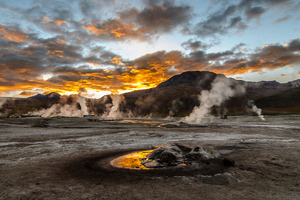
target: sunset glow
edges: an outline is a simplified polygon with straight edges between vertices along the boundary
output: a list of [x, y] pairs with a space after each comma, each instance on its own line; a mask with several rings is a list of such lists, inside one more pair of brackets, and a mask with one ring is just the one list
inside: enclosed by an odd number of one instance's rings
[[26, 97], [44, 91], [54, 91], [64, 94], [77, 94], [80, 88], [84, 88], [89, 92], [90, 96], [97, 97], [101, 94], [117, 93], [152, 88], [175, 75], [187, 71], [209, 71], [248, 81], [273, 80], [280, 82], [287, 82], [300, 78], [300, 41], [299, 37], [300, 17], [300, 2], [296, 0], [258, 1], [243, 0], [237, 1], [188, 1], [184, 2], [164, 0], [154, 1], [103, 1], [83, 0], [46, 2], [42, 1], [25, 0], [26, 4], [19, 5], [18, 1], [5, 2], [0, 0], [0, 97]]

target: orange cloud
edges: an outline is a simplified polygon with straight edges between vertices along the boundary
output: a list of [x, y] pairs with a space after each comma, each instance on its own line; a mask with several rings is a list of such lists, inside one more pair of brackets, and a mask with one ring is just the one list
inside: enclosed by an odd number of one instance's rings
[[64, 23], [66, 24], [69, 23], [67, 21], [57, 20], [53, 19], [55, 20], [51, 20], [49, 17], [45, 16], [44, 17], [42, 20], [42, 22], [52, 22], [58, 25], [58, 26], [62, 26], [60, 25]]
[[4, 39], [19, 43], [22, 42], [24, 42], [28, 41], [29, 35], [23, 33], [14, 29], [9, 27], [5, 27], [1, 25], [0, 26], [0, 37]]
[[92, 34], [96, 35], [97, 36], [101, 36], [107, 39], [121, 39], [128, 38], [138, 40], [145, 40], [146, 38], [144, 34], [146, 34], [148, 30], [140, 28], [137, 28], [135, 25], [127, 23], [124, 24], [122, 21], [118, 20], [108, 20], [110, 21], [106, 21], [101, 24], [94, 23], [87, 25], [83, 26], [83, 28], [92, 32]]
[[[123, 60], [123, 58], [111, 52], [106, 60], [101, 57], [91, 56], [86, 58], [80, 55], [81, 47], [74, 45], [69, 45], [62, 39], [58, 38], [43, 40], [37, 40], [36, 45], [18, 49], [14, 47], [9, 48], [9, 52], [3, 50], [1, 53], [5, 58], [0, 64], [2, 70], [0, 76], [0, 89], [2, 93], [10, 91], [35, 91], [36, 88], [46, 91], [55, 91], [62, 94], [67, 93], [78, 93], [79, 88], [86, 88], [89, 90], [118, 92], [152, 88], [176, 74], [187, 71], [198, 70], [203, 70], [230, 75], [243, 74], [249, 72], [260, 71], [263, 69], [274, 69], [297, 63], [300, 63], [300, 55], [293, 52], [298, 52], [300, 48], [297, 41], [293, 41], [286, 46], [278, 45], [270, 45], [261, 49], [253, 54], [249, 54], [247, 58], [236, 58], [233, 52], [208, 53], [201, 51], [193, 51], [188, 56], [178, 51], [170, 51], [172, 52], [161, 51], [150, 53], [130, 61]], [[96, 68], [84, 64], [89, 63], [100, 66]], [[74, 63], [84, 63], [79, 67], [73, 67]], [[52, 74], [47, 79], [43, 79], [44, 74]], [[11, 59], [7, 56], [14, 54]], [[109, 69], [104, 68], [109, 65]], [[51, 60], [50, 64], [46, 61]], [[110, 67], [114, 64], [114, 68]]]
[[25, 97], [29, 97], [37, 94], [37, 92], [32, 92], [24, 91], [19, 94], [17, 95], [20, 96]]
[[48, 50], [47, 54], [50, 55], [48, 54], [53, 55], [55, 55], [59, 57], [64, 57], [63, 53], [65, 53], [63, 51], [59, 50]]
[[65, 21], [57, 20], [53, 20], [53, 22], [60, 26], [62, 26], [60, 25], [64, 23], [67, 24], [67, 22]]

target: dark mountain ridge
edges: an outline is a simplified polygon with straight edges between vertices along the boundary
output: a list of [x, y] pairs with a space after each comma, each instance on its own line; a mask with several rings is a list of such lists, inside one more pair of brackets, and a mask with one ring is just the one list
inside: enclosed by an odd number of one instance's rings
[[[231, 83], [231, 88], [235, 85], [240, 85], [245, 88], [246, 94], [233, 96], [223, 102], [221, 106], [215, 106], [211, 108], [211, 113], [217, 115], [221, 114], [234, 115], [249, 114], [249, 108], [248, 104], [249, 100], [255, 100], [255, 104], [263, 110], [263, 114], [286, 113], [300, 113], [300, 102], [298, 97], [300, 96], [300, 79], [286, 83], [279, 83], [275, 81], [271, 81], [249, 82], [227, 78], [222, 74], [217, 74], [206, 71], [189, 71], [172, 77], [166, 81], [151, 89], [141, 90], [126, 93], [119, 96], [119, 111], [126, 116], [136, 117], [151, 116], [164, 117], [168, 116], [181, 117], [189, 115], [192, 111], [194, 107], [200, 105], [199, 96], [203, 90], [211, 91], [212, 84], [217, 77]], [[45, 109], [49, 108], [54, 104], [72, 104], [77, 102], [77, 95], [63, 96], [53, 92], [46, 95], [39, 94], [25, 99], [7, 99], [0, 109], [0, 116], [20, 116], [34, 110]], [[93, 114], [99, 116], [109, 112], [112, 105], [112, 99], [109, 94], [99, 99], [90, 99], [86, 98], [86, 103], [89, 114]]]
[[27, 98], [30, 99], [36, 99], [51, 100], [59, 100], [61, 96], [60, 94], [53, 92], [50, 93], [46, 95], [45, 95], [38, 93], [37, 95]]

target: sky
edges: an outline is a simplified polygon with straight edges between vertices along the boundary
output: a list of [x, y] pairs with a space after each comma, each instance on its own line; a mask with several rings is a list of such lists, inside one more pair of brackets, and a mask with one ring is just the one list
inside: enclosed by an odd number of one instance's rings
[[191, 0], [187, 1], [171, 0], [52, 0], [0, 0], [0, 97], [27, 97], [42, 93], [56, 92], [62, 94], [76, 94], [81, 91], [83, 96], [91, 98], [98, 98], [106, 94], [127, 92], [136, 90], [152, 88], [175, 75], [188, 71], [208, 71], [224, 74], [228, 77], [246, 81], [267, 81], [274, 80], [282, 83], [300, 79], [300, 0]]

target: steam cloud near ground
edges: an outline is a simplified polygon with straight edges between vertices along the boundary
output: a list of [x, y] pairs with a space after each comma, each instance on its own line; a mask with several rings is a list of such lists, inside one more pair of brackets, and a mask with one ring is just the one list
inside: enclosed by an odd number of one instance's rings
[[119, 118], [124, 117], [124, 115], [120, 110], [119, 108], [121, 103], [124, 101], [124, 96], [122, 95], [116, 94], [112, 94], [110, 95], [112, 99], [112, 107], [111, 107], [109, 112], [108, 115], [104, 115], [105, 118], [106, 116], [110, 118]]
[[86, 89], [82, 88], [79, 89], [78, 100], [81, 107], [82, 112], [83, 110], [84, 115], [88, 115], [88, 111], [87, 110], [85, 98], [82, 96], [83, 95], [81, 94], [86, 92]]
[[[57, 116], [70, 117], [83, 117], [84, 113], [85, 115], [85, 110], [87, 113], [86, 107], [81, 107], [81, 109], [78, 108], [77, 104], [81, 102], [85, 101], [84, 98], [79, 95], [72, 95], [74, 96], [67, 97], [69, 96], [61, 96], [60, 98], [60, 102], [51, 106], [50, 108], [46, 109], [42, 109], [37, 111], [29, 112], [28, 115], [35, 115], [45, 117], [53, 117]], [[70, 102], [70, 97], [72, 98], [71, 103], [67, 103], [69, 100]]]
[[245, 85], [239, 84], [232, 79], [230, 79], [223, 77], [216, 77], [213, 82], [211, 90], [203, 90], [199, 96], [198, 97], [198, 98], [200, 102], [200, 106], [194, 108], [191, 114], [188, 116], [182, 119], [183, 122], [192, 123], [200, 123], [203, 119], [203, 118], [209, 114], [210, 110], [213, 106], [219, 106], [227, 100], [232, 97], [244, 94], [246, 90], [244, 86]]
[[5, 99], [0, 99], [0, 110], [2, 108], [3, 104], [5, 104], [7, 100]]
[[249, 106], [252, 110], [254, 112], [258, 115], [261, 120], [265, 120], [264, 116], [262, 114], [262, 110], [255, 105], [253, 100], [250, 100], [248, 103]]

